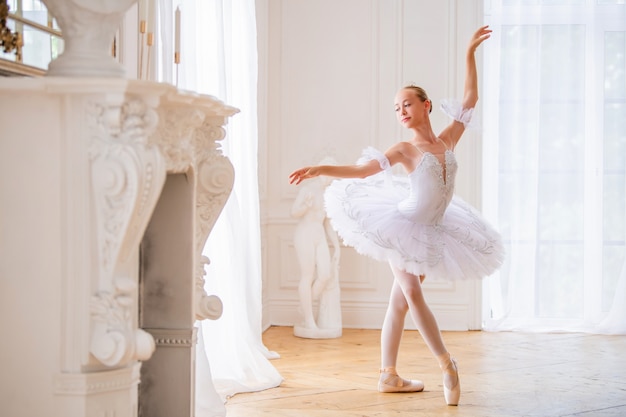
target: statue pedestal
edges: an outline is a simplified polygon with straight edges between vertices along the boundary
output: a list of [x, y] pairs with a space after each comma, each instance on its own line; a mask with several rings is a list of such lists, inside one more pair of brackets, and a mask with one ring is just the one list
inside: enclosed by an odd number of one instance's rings
[[312, 339], [323, 339], [338, 338], [342, 336], [342, 328], [340, 294], [340, 286], [336, 278], [321, 295], [319, 305], [319, 309], [316, 322], [318, 327], [313, 328], [300, 325], [294, 325], [294, 336]]

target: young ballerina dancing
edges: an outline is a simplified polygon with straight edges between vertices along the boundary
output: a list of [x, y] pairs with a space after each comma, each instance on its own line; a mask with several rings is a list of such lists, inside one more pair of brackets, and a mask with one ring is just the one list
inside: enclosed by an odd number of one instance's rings
[[[453, 120], [438, 136], [433, 132], [429, 117], [433, 104], [423, 89], [412, 85], [400, 89], [395, 98], [395, 109], [399, 123], [414, 133], [413, 139], [395, 144], [382, 153], [369, 146], [356, 165], [334, 166], [327, 165], [306, 167], [294, 171], [290, 176], [290, 183], [298, 184], [306, 179], [322, 175], [345, 179], [334, 180], [325, 193], [325, 206], [332, 224], [346, 245], [352, 246], [360, 253], [389, 263], [394, 279], [381, 334], [381, 366], [378, 387], [379, 392], [416, 392], [425, 389], [422, 381], [402, 379], [395, 369], [407, 311], [431, 352], [436, 357], [443, 372], [444, 397], [447, 405], [459, 405], [460, 391], [457, 364], [445, 347], [437, 322], [424, 298], [421, 283], [427, 277], [437, 279], [479, 279], [494, 272], [502, 262], [503, 250], [499, 234], [470, 206], [453, 194], [457, 163], [453, 151], [471, 117], [478, 98], [475, 52], [478, 46], [490, 36], [491, 30], [485, 26], [477, 30], [470, 40], [466, 58], [466, 78], [462, 103], [446, 103], [442, 108]], [[390, 167], [400, 163], [407, 173], [406, 177], [391, 176]]]

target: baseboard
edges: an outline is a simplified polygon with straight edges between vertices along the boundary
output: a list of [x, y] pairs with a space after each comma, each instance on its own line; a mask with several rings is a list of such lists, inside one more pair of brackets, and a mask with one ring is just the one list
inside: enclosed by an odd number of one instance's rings
[[[387, 305], [386, 303], [366, 303], [342, 302], [342, 328], [381, 329]], [[469, 321], [470, 315], [466, 305], [447, 305], [431, 304], [430, 306], [442, 331], [468, 331], [471, 327]], [[268, 305], [269, 320], [263, 320], [268, 324], [264, 327], [264, 331], [271, 326], [292, 326], [298, 323], [300, 316], [298, 312], [299, 304], [293, 301], [275, 301]], [[408, 315], [405, 324], [406, 329], [417, 329]]]

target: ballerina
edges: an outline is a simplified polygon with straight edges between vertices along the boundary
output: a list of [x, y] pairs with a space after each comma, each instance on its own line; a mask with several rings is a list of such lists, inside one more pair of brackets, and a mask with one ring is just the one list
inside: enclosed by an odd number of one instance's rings
[[[475, 51], [481, 43], [490, 37], [491, 30], [485, 25], [472, 35], [466, 54], [466, 75], [463, 100], [446, 102], [441, 108], [454, 120], [437, 136], [431, 126], [429, 115], [432, 110], [432, 102], [422, 88], [411, 84], [399, 90], [395, 98], [395, 111], [400, 124], [414, 133], [412, 139], [394, 144], [383, 153], [371, 147], [364, 150], [363, 157], [354, 165], [322, 165], [306, 167], [294, 171], [289, 178], [291, 184], [299, 184], [304, 180], [322, 175], [341, 179], [333, 181], [325, 193], [325, 208], [333, 226], [345, 244], [354, 247], [359, 253], [389, 263], [394, 279], [381, 334], [381, 366], [378, 385], [379, 392], [416, 392], [425, 389], [422, 381], [402, 379], [395, 370], [406, 314], [409, 313], [428, 347], [437, 360], [443, 372], [444, 399], [448, 405], [458, 405], [461, 393], [457, 363], [445, 347], [437, 322], [423, 295], [422, 283], [425, 278], [454, 280], [463, 279], [480, 279], [493, 273], [502, 263], [504, 256], [500, 235], [469, 205], [453, 194], [457, 165], [454, 149], [471, 119], [478, 97], [478, 89]], [[390, 168], [399, 163], [407, 173], [407, 177], [392, 176]]]

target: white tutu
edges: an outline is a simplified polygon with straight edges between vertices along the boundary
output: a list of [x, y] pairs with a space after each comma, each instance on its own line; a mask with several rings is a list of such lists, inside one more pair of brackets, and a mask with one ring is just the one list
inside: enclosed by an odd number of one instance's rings
[[415, 275], [425, 275], [430, 279], [480, 279], [493, 273], [503, 263], [504, 253], [500, 235], [481, 216], [474, 208], [453, 194], [457, 166], [453, 151], [447, 151], [445, 156], [446, 178], [443, 178], [443, 166], [433, 154], [426, 152], [417, 168], [406, 177], [392, 176], [387, 158], [380, 152], [371, 147], [366, 149], [359, 163], [374, 159], [378, 160], [384, 172], [364, 179], [347, 179], [335, 180], [327, 188], [325, 194], [325, 208], [332, 225], [347, 246], [354, 247], [359, 253], [381, 261], [389, 261], [392, 265]]
[[492, 274], [502, 263], [505, 254], [498, 234], [469, 204], [454, 196], [446, 210], [442, 222], [434, 225], [415, 223], [398, 211], [397, 205], [409, 195], [408, 181], [394, 177], [391, 187], [385, 186], [385, 180], [379, 177], [375, 180], [336, 180], [327, 189], [325, 195], [326, 210], [332, 225], [346, 245], [353, 247], [360, 253], [380, 261], [390, 261], [394, 266], [416, 275], [424, 274], [430, 279], [478, 279]]

